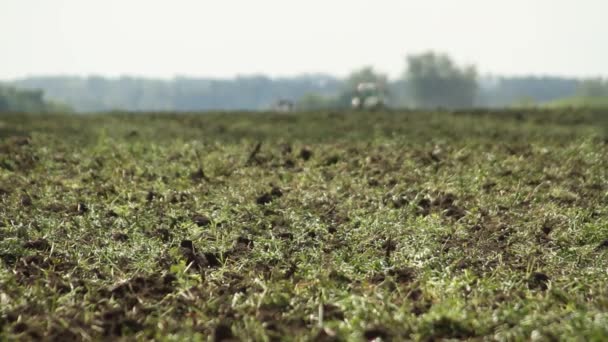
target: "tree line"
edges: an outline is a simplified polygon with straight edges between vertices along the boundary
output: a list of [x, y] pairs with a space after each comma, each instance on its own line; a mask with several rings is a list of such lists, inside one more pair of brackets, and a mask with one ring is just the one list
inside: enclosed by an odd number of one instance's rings
[[61, 113], [72, 111], [69, 106], [54, 101], [44, 100], [43, 91], [38, 89], [31, 90], [27, 89], [18, 89], [14, 87], [0, 84], [0, 112], [13, 112], [36, 113], [63, 112]]
[[328, 96], [337, 94], [342, 81], [335, 77], [324, 75], [307, 75], [291, 78], [272, 78], [261, 75], [228, 79], [202, 79], [181, 77], [170, 80], [156, 80], [130, 77], [108, 78], [96, 76], [83, 78], [62, 76], [29, 78], [12, 82], [15, 86], [26, 89], [39, 89], [44, 91], [45, 97], [70, 104], [76, 111], [87, 112], [98, 112], [119, 110], [138, 111], [190, 111], [213, 110], [263, 110], [270, 109], [273, 103], [281, 99], [289, 99], [294, 101], [310, 93], [318, 93]]
[[608, 97], [607, 82], [601, 79], [590, 80], [556, 77], [503, 77], [481, 76], [474, 65], [458, 65], [446, 54], [427, 52], [408, 56], [402, 76], [394, 80], [370, 67], [362, 67], [343, 79], [328, 75], [316, 74], [285, 78], [272, 78], [262, 75], [239, 77], [233, 79], [177, 78], [170, 80], [158, 80], [128, 77], [113, 78], [93, 77], [36, 77], [13, 81], [10, 86], [23, 89], [20, 96], [15, 88], [5, 88], [5, 98], [13, 98], [0, 103], [0, 110], [7, 107], [37, 110], [42, 106], [51, 106], [50, 100], [67, 104], [76, 111], [93, 112], [118, 110], [139, 111], [257, 110], [268, 110], [279, 100], [293, 101], [299, 110], [337, 109], [350, 107], [358, 84], [365, 83], [377, 84], [390, 107], [438, 108], [504, 107], [518, 105], [541, 105], [570, 98], [584, 99], [602, 97]]
[[395, 107], [426, 108], [460, 108], [483, 107], [492, 108], [525, 105], [541, 105], [580, 94], [588, 94], [588, 96], [606, 96], [599, 90], [607, 84], [603, 80], [581, 80], [570, 78], [544, 76], [510, 77], [480, 76], [474, 65], [458, 65], [446, 54], [427, 52], [421, 54], [411, 55], [406, 58], [406, 68], [401, 78], [391, 82], [386, 75], [375, 71], [372, 67], [365, 67], [355, 71], [344, 81], [338, 96], [324, 96], [318, 93], [310, 94], [300, 99], [299, 107], [307, 109], [336, 108], [347, 106], [355, 84], [362, 82], [375, 82], [385, 89], [390, 105]]

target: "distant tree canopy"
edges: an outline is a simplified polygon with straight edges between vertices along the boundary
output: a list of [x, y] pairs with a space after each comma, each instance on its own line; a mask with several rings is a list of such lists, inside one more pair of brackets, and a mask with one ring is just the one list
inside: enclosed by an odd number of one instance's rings
[[[603, 108], [608, 108], [608, 80], [599, 78], [597, 79], [590, 79], [581, 81], [575, 86], [576, 91], [572, 96], [564, 97], [558, 99], [550, 102], [547, 106], [552, 107], [570, 107]], [[608, 138], [608, 120], [604, 119], [604, 124], [606, 136]]]
[[156, 111], [243, 110], [268, 110], [280, 99], [296, 101], [307, 94], [314, 93], [330, 96], [338, 95], [343, 82], [330, 76], [320, 75], [305, 75], [292, 78], [271, 78], [264, 76], [250, 76], [231, 79], [200, 79], [179, 77], [171, 80], [159, 80], [127, 77], [115, 78], [89, 77], [85, 78], [75, 77], [48, 77], [32, 78], [16, 81], [15, 84], [20, 87], [44, 90], [45, 94], [51, 98], [68, 103], [79, 111], [87, 112], [121, 110], [138, 111]]
[[534, 104], [542, 104], [573, 96], [575, 94], [580, 82], [579, 80], [559, 77], [539, 77], [527, 76], [525, 77], [489, 77], [483, 78], [479, 81], [480, 86], [478, 91], [476, 105], [483, 107], [501, 107], [510, 106], [516, 103], [520, 103], [524, 100]]
[[439, 54], [432, 52], [428, 52], [417, 55], [411, 55], [407, 57], [407, 69], [405, 76], [412, 101], [416, 107], [430, 108], [434, 107], [457, 108], [473, 108], [477, 89], [477, 73], [474, 66], [458, 67], [446, 54]]
[[[170, 80], [149, 79], [128, 77], [113, 78], [93, 77], [39, 77], [22, 79], [7, 84], [0, 92], [0, 110], [7, 108], [22, 111], [51, 111], [61, 107], [42, 98], [68, 104], [78, 112], [98, 112], [118, 110], [137, 111], [193, 111], [216, 110], [269, 110], [280, 100], [294, 101], [299, 110], [316, 110], [350, 108], [358, 83], [374, 83], [379, 85], [390, 107], [434, 108], [439, 107], [447, 108], [531, 106], [543, 106], [556, 103], [591, 103], [604, 104], [608, 93], [608, 81], [600, 79], [583, 81], [571, 78], [553, 77], [512, 77], [478, 76], [475, 68], [471, 66], [458, 66], [445, 54], [428, 52], [407, 57], [407, 70], [399, 79], [392, 79], [368, 66], [356, 70], [344, 79], [322, 74], [315, 74], [284, 78], [272, 78], [261, 75], [228, 79], [188, 78], [180, 77]], [[31, 89], [24, 92], [16, 89]]]
[[364, 83], [375, 83], [385, 88], [388, 83], [388, 79], [387, 75], [380, 73], [375, 71], [373, 67], [369, 66], [366, 66], [352, 72], [347, 78], [344, 83], [344, 87], [346, 91], [352, 90], [356, 89], [359, 84]]
[[41, 90], [25, 90], [17, 89], [13, 87], [0, 85], [0, 112], [27, 112], [31, 113], [54, 112], [64, 112], [70, 109], [68, 107], [53, 102], [45, 101]]
[[583, 81], [578, 85], [576, 95], [581, 97], [592, 98], [597, 98], [608, 97], [608, 80], [599, 78], [597, 79], [592, 79]]

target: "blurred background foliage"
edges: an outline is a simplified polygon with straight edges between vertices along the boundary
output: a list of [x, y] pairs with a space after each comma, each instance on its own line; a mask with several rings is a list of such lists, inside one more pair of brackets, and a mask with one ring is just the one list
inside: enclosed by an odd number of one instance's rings
[[24, 78], [0, 84], [0, 111], [34, 112], [69, 111], [86, 112], [137, 111], [272, 110], [277, 101], [291, 101], [296, 109], [305, 111], [350, 108], [358, 83], [377, 83], [388, 106], [394, 108], [437, 108], [458, 109], [478, 107], [490, 108], [523, 107], [608, 107], [608, 81], [603, 79], [582, 79], [546, 76], [523, 76], [514, 77], [483, 75], [472, 65], [458, 65], [446, 54], [429, 51], [421, 54], [407, 56], [402, 78], [393, 79], [369, 66], [362, 67], [344, 78], [323, 74], [312, 74], [281, 78], [273, 78], [263, 75], [243, 76], [230, 79], [191, 78], [179, 77], [169, 80], [150, 79], [131, 77], [107, 78], [96, 76], [85, 77], [53, 76]]
[[57, 102], [44, 99], [43, 92], [44, 91], [36, 89], [32, 90], [24, 89], [18, 89], [14, 87], [0, 84], [0, 112], [19, 112], [38, 113], [61, 112], [70, 112], [71, 108], [68, 106]]

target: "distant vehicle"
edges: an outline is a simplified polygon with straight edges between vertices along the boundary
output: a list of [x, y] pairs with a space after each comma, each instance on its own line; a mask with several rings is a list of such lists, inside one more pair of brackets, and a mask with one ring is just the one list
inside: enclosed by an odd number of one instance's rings
[[275, 112], [286, 113], [291, 112], [293, 111], [295, 107], [295, 103], [293, 101], [285, 99], [280, 99], [282, 100], [279, 100], [274, 104], [273, 109]]
[[383, 108], [385, 107], [386, 103], [385, 89], [377, 83], [373, 82], [362, 82], [357, 85], [355, 93], [351, 101], [351, 105], [353, 109], [363, 110], [361, 109], [369, 110], [373, 110]]

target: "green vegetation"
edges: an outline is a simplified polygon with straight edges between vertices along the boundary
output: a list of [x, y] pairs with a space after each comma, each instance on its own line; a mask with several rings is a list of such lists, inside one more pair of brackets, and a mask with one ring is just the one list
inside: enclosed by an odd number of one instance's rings
[[574, 96], [581, 81], [576, 79], [572, 79], [556, 77], [500, 77], [496, 78], [481, 78], [477, 95], [476, 105], [482, 107], [508, 107], [513, 105], [532, 104], [538, 104], [545, 103], [568, 97]]
[[402, 80], [391, 85], [386, 75], [376, 72], [371, 65], [352, 72], [345, 80], [344, 84], [338, 94], [332, 97], [309, 94], [301, 99], [298, 103], [298, 108], [302, 110], [337, 109], [351, 108], [353, 98], [363, 96], [357, 91], [358, 86], [365, 84], [374, 84], [378, 89], [367, 96], [377, 96], [383, 100], [388, 99], [389, 104], [394, 107], [409, 106], [420, 108], [474, 108], [477, 89], [477, 70], [472, 66], [460, 68], [446, 55], [429, 52], [423, 54], [407, 56], [407, 69]]
[[599, 78], [601, 79], [596, 79], [586, 80], [581, 83], [577, 89], [577, 93], [579, 96], [591, 98], [608, 97], [608, 80], [603, 79]]
[[[281, 100], [289, 100], [302, 110], [339, 109], [350, 108], [353, 94], [357, 86], [353, 81], [377, 83], [381, 86], [391, 108], [468, 108], [473, 107], [498, 108], [531, 104], [541, 104], [581, 95], [579, 90], [587, 84], [594, 90], [599, 80], [582, 80], [558, 77], [502, 77], [479, 75], [473, 66], [458, 66], [449, 56], [440, 53], [428, 52], [409, 56], [404, 67], [405, 71], [401, 77], [392, 79], [370, 67], [358, 69], [344, 79], [322, 74], [305, 75], [285, 78], [272, 78], [261, 75], [224, 79], [190, 78], [179, 77], [171, 80], [165, 80], [125, 77], [116, 78], [90, 77], [34, 77], [14, 81], [9, 84], [22, 89], [41, 89], [47, 98], [68, 104], [78, 112], [97, 112], [121, 110], [131, 111], [268, 110]], [[597, 97], [588, 94], [583, 97]]]
[[408, 56], [407, 61], [408, 66], [405, 78], [408, 82], [412, 100], [416, 107], [423, 108], [472, 108], [474, 104], [477, 87], [477, 72], [474, 66], [469, 66], [461, 68], [455, 65], [451, 59], [447, 55], [430, 52], [417, 55]]
[[55, 113], [68, 111], [69, 107], [53, 102], [45, 101], [43, 98], [43, 92], [39, 90], [21, 90], [7, 86], [2, 86], [0, 83], [0, 112], [15, 112], [38, 113]]
[[511, 340], [604, 340], [608, 334], [607, 265], [608, 259], [608, 147], [595, 122], [603, 111], [516, 111], [496, 112], [454, 112], [316, 113], [292, 115], [263, 114], [34, 116], [30, 115], [0, 115], [0, 339], [90, 339], [229, 340], [355, 340], [381, 338], [385, 340], [488, 339]]
[[309, 93], [298, 99], [296, 104], [296, 108], [302, 111], [313, 111], [326, 110], [336, 108], [337, 104], [337, 98], [335, 97], [326, 96], [315, 93]]
[[608, 97], [588, 97], [576, 96], [574, 97], [570, 97], [550, 102], [546, 104], [547, 107], [564, 108], [572, 107], [573, 108], [608, 108]]
[[309, 93], [321, 94], [325, 96], [335, 96], [342, 83], [334, 77], [322, 75], [306, 75], [290, 78], [273, 78], [260, 75], [256, 76], [239, 77], [232, 79], [201, 79], [181, 77], [170, 80], [159, 80], [128, 77], [110, 78], [95, 76], [85, 78], [73, 77], [37, 77], [15, 81], [13, 85], [27, 89], [42, 89], [48, 97], [70, 104], [76, 111], [89, 112], [115, 111], [119, 109], [131, 111], [153, 111], [234, 110], [269, 110], [279, 99], [288, 99], [294, 101]]
[[579, 85], [575, 96], [565, 98], [554, 101], [547, 104], [548, 107], [554, 107], [561, 108], [565, 107], [580, 108], [608, 108], [608, 80], [598, 79], [582, 81]]

